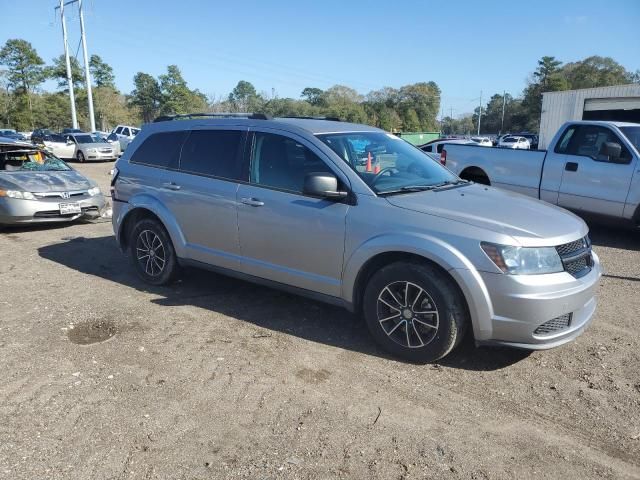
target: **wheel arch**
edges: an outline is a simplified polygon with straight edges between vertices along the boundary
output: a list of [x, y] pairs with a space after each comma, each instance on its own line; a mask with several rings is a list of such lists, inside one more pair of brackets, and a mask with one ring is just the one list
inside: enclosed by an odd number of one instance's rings
[[471, 328], [476, 338], [483, 338], [491, 329], [492, 305], [487, 289], [479, 274], [469, 260], [460, 252], [438, 239], [419, 236], [404, 240], [404, 245], [389, 249], [389, 244], [381, 238], [375, 239], [362, 246], [350, 258], [343, 276], [343, 298], [349, 309], [356, 313], [362, 312], [362, 301], [367, 282], [376, 271], [387, 265], [398, 261], [425, 262], [435, 267], [447, 277], [463, 297], [472, 323]]
[[147, 195], [130, 200], [128, 203], [128, 209], [122, 216], [118, 223], [117, 240], [122, 250], [126, 251], [128, 248], [129, 237], [131, 230], [137, 222], [144, 218], [150, 218], [156, 220], [162, 224], [169, 235], [174, 248], [178, 257], [183, 257], [186, 241], [178, 224], [172, 214], [156, 199]]
[[459, 175], [462, 179], [474, 181], [474, 182], [490, 186], [491, 184], [488, 174], [480, 167], [474, 166], [468, 166], [463, 169]]

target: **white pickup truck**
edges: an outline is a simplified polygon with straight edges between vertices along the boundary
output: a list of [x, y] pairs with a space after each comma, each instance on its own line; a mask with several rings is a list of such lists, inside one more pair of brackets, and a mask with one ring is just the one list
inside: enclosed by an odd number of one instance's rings
[[519, 192], [571, 210], [577, 213], [623, 220], [640, 227], [640, 124], [599, 121], [572, 121], [564, 124], [553, 138], [547, 151], [514, 150], [463, 145], [446, 145], [441, 155], [441, 163], [464, 179]]

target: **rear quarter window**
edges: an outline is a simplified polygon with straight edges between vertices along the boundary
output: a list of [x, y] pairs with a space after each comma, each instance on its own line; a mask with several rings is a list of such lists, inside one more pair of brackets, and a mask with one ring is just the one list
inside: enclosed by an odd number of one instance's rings
[[188, 173], [232, 179], [240, 179], [242, 164], [241, 157], [241, 148], [243, 135], [242, 131], [226, 130], [193, 130], [183, 146], [180, 161], [180, 170]]
[[181, 147], [187, 135], [188, 131], [177, 131], [175, 132], [163, 132], [150, 135], [136, 150], [132, 155], [130, 162], [132, 163], [145, 165], [162, 168], [177, 168]]

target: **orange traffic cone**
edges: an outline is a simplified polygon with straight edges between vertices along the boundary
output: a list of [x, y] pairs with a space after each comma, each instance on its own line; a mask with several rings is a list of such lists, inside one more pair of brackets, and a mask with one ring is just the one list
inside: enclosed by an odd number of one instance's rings
[[367, 162], [366, 167], [366, 172], [372, 172], [372, 157], [371, 152], [368, 152]]
[[377, 163], [374, 168], [374, 173], [377, 174], [380, 172], [380, 167]]

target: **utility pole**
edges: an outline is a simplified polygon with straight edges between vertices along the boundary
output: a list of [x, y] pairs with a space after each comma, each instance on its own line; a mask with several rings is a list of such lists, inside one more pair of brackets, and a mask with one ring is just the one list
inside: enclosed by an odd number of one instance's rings
[[506, 91], [503, 91], [503, 99], [502, 114], [501, 127], [500, 131], [500, 135], [502, 135], [504, 127], [505, 106], [506, 104]]
[[480, 108], [479, 112], [478, 125], [477, 134], [479, 137], [480, 133], [481, 124], [482, 110], [482, 90], [480, 93]]
[[55, 8], [60, 10], [63, 38], [66, 67], [67, 78], [69, 93], [71, 107], [72, 127], [78, 129], [78, 125], [76, 112], [74, 90], [68, 49], [67, 32], [64, 14], [64, 0], [60, 0], [60, 6]]
[[96, 131], [95, 124], [94, 109], [93, 104], [91, 80], [89, 65], [89, 60], [87, 50], [86, 34], [85, 32], [82, 5], [82, 0], [77, 0], [78, 2], [80, 26], [84, 60], [85, 74], [88, 102], [89, 115], [91, 132]]

